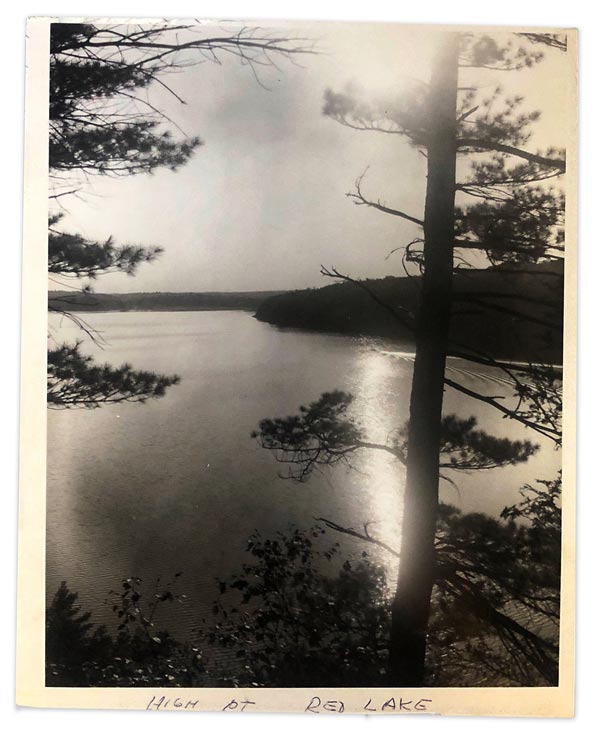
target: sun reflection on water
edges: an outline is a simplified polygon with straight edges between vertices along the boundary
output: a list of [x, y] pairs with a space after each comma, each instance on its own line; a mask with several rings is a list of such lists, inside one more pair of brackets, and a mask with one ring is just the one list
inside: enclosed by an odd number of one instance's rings
[[[354, 418], [364, 429], [366, 441], [390, 446], [398, 429], [402, 427], [408, 417], [408, 403], [410, 382], [405, 379], [412, 371], [412, 363], [407, 360], [398, 360], [383, 351], [372, 348], [363, 352], [357, 366], [356, 379], [356, 398], [353, 406]], [[358, 466], [360, 483], [364, 500], [361, 518], [356, 519], [355, 526], [368, 525], [368, 533], [384, 542], [397, 551], [400, 546], [400, 533], [402, 518], [402, 501], [405, 479], [405, 471], [401, 462], [384, 450], [363, 450]], [[378, 555], [385, 564], [395, 569], [397, 558], [381, 549]]]

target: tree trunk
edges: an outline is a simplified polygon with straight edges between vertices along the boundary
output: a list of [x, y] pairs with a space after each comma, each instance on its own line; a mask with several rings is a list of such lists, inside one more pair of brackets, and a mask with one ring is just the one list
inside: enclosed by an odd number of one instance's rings
[[424, 225], [424, 270], [416, 333], [416, 352], [411, 396], [408, 435], [406, 488], [404, 495], [401, 549], [398, 582], [392, 608], [392, 624], [390, 648], [390, 685], [419, 687], [423, 684], [427, 629], [435, 568], [434, 542], [438, 503], [440, 432], [446, 356], [450, 314], [453, 264], [454, 210], [456, 155], [456, 107], [458, 64], [458, 34], [452, 33], [446, 38], [435, 60], [431, 78], [428, 116], [429, 136], [427, 149], [428, 170]]

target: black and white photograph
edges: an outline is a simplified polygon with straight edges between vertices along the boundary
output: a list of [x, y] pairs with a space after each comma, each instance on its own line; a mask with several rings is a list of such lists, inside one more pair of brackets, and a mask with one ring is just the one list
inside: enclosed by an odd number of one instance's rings
[[565, 312], [574, 296], [575, 223], [576, 31], [556, 28], [449, 26], [356, 22], [37, 19], [35, 52], [46, 69], [38, 95], [47, 127], [45, 239], [36, 250], [47, 255], [46, 388], [43, 539], [44, 692], [146, 690], [140, 707], [172, 707], [180, 692], [239, 691], [230, 709], [251, 709], [263, 690], [303, 688], [308, 712], [344, 711], [343, 699], [320, 694], [334, 688], [390, 693], [357, 701], [359, 712], [429, 711], [444, 688], [556, 690], [570, 682], [573, 640], [570, 582], [572, 545], [563, 513], [573, 503], [572, 440], [563, 437], [563, 406], [572, 413], [566, 363], [574, 360], [574, 317]]

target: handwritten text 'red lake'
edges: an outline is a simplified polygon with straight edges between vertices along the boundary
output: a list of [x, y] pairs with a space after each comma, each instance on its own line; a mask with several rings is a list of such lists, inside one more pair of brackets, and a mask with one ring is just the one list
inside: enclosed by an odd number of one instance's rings
[[[313, 696], [302, 707], [292, 709], [314, 714], [325, 713], [363, 712], [370, 713], [399, 712], [433, 712], [432, 705], [432, 699], [424, 698], [409, 698], [402, 696], [395, 696], [387, 698], [368, 698], [358, 707], [340, 699], [330, 699]], [[146, 706], [146, 710], [180, 710], [185, 711], [220, 710], [224, 712], [259, 712], [263, 711], [259, 702], [243, 697], [228, 699], [220, 709], [204, 705], [201, 699], [188, 699], [177, 697], [173, 698], [164, 696], [153, 696]]]

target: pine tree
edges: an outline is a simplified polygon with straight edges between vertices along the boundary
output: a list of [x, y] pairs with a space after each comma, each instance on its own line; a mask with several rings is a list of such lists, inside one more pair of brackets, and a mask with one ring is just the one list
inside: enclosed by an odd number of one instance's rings
[[[56, 203], [79, 190], [90, 175], [123, 176], [150, 173], [159, 168], [179, 169], [202, 144], [198, 136], [175, 139], [171, 131], [172, 121], [143, 94], [153, 85], [167, 90], [180, 104], [184, 101], [167, 85], [166, 74], [207, 60], [218, 62], [221, 55], [235, 56], [257, 74], [254, 67], [273, 63], [271, 57], [311, 52], [306, 40], [289, 39], [245, 27], [236, 31], [208, 33], [203, 26], [184, 24], [119, 25], [103, 26], [86, 23], [52, 23], [50, 34], [49, 160], [51, 188], [50, 201]], [[51, 408], [94, 407], [106, 402], [141, 401], [164, 395], [166, 389], [179, 381], [178, 377], [133, 370], [130, 366], [94, 366], [91, 357], [80, 353], [80, 343], [68, 345], [56, 345], [48, 352], [48, 401]], [[73, 279], [89, 279], [83, 290], [91, 291], [90, 281], [105, 273], [120, 272], [133, 276], [142, 263], [152, 262], [163, 250], [157, 246], [116, 245], [112, 237], [102, 243], [60, 229], [61, 212], [50, 213], [48, 245], [50, 278], [65, 287]], [[68, 316], [94, 340], [98, 335], [71, 310], [76, 301], [63, 296], [50, 301], [49, 310]]]
[[[508, 279], [542, 264], [560, 263], [564, 253], [564, 196], [548, 182], [566, 171], [565, 152], [560, 150], [532, 151], [526, 147], [539, 112], [522, 113], [523, 97], [510, 95], [502, 101], [500, 87], [491, 95], [461, 81], [463, 69], [474, 68], [504, 71], [531, 67], [542, 60], [539, 44], [564, 50], [566, 43], [562, 37], [535, 37], [531, 48], [479, 34], [446, 34], [434, 63], [430, 84], [417, 87], [412, 95], [397, 103], [367, 104], [346, 93], [326, 92], [324, 113], [346, 127], [404, 137], [427, 158], [427, 188], [423, 218], [364, 197], [362, 176], [352, 194], [354, 202], [419, 225], [424, 233], [404, 247], [403, 265], [417, 266], [421, 274], [419, 303], [415, 313], [383, 303], [393, 317], [414, 332], [416, 349], [409, 419], [400, 444], [376, 447], [344, 416], [351, 398], [329, 394], [296, 417], [262, 422], [257, 435], [262, 445], [278, 453], [278, 459], [296, 464], [301, 470], [295, 477], [305, 479], [314, 465], [340, 462], [357, 449], [382, 449], [393, 453], [406, 464], [407, 479], [403, 499], [403, 522], [398, 581], [392, 609], [389, 673], [390, 685], [419, 686], [424, 683], [427, 639], [432, 591], [439, 571], [434, 542], [438, 525], [440, 468], [493, 467], [503, 463], [524, 461], [535, 448], [476, 433], [473, 422], [442, 416], [443, 393], [448, 387], [483, 402], [534, 431], [561, 444], [561, 370], [529, 354], [529, 364], [498, 360], [473, 345], [454, 344], [449, 340], [451, 319], [459, 318], [466, 307], [477, 310], [481, 319], [493, 319], [494, 313], [511, 313], [520, 319], [538, 323], [548, 331], [548, 340], [562, 339], [562, 270], [544, 272], [557, 281], [546, 297], [522, 295], [522, 311], [506, 305], [507, 293], [452, 292], [453, 278], [458, 269], [467, 274], [472, 253], [480, 253]], [[513, 402], [482, 394], [447, 376], [445, 370], [448, 354], [501, 370], [513, 389]], [[355, 284], [377, 298], [368, 284], [331, 268], [322, 270], [326, 275]], [[465, 154], [471, 158], [471, 172], [462, 180]], [[528, 307], [532, 304], [547, 309], [542, 319]], [[452, 448], [450, 463], [443, 459], [448, 448]], [[339, 532], [349, 530], [332, 523]]]

